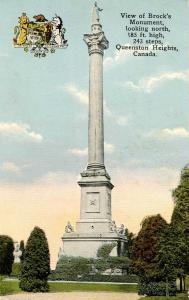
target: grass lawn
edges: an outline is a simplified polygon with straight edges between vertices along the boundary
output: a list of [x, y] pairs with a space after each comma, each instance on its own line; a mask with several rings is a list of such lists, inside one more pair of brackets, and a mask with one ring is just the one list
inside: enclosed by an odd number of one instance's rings
[[[50, 282], [49, 284], [50, 288], [50, 292], [56, 293], [57, 292], [62, 292], [83, 291], [97, 291], [118, 292], [137, 292], [137, 286], [135, 285], [126, 285], [112, 284], [114, 285], [108, 284], [104, 284], [86, 283], [88, 284], [82, 283], [74, 283]], [[19, 287], [19, 282], [17, 281], [0, 281], [0, 295], [23, 293], [23, 292]]]
[[184, 300], [188, 299], [188, 298], [186, 294], [178, 294], [178, 295], [174, 297], [171, 297], [167, 298], [169, 297], [160, 296], [144, 297], [143, 297], [138, 300], [169, 300], [167, 299], [174, 300]]
[[17, 281], [0, 281], [0, 295], [4, 295], [13, 294], [21, 293], [22, 292], [20, 288], [19, 287], [19, 282]]
[[100, 291], [119, 292], [137, 292], [138, 289], [136, 285], [126, 285], [112, 284], [114, 285], [109, 284], [105, 284], [87, 283], [71, 283], [51, 282], [49, 283], [50, 287], [50, 292], [58, 292], [84, 291]]

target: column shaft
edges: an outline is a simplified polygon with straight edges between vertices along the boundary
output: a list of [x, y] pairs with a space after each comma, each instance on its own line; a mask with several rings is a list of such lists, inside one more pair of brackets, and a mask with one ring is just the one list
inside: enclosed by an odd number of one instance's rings
[[90, 53], [90, 65], [89, 88], [89, 122], [88, 127], [89, 125], [88, 132], [88, 167], [104, 167], [104, 139], [103, 116], [103, 56], [102, 52], [98, 51]]

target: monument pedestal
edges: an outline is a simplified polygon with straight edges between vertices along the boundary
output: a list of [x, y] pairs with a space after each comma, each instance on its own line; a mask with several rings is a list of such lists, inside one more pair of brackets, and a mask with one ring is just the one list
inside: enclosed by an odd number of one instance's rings
[[[114, 256], [119, 256], [122, 254], [121, 251], [125, 242], [125, 238], [120, 236], [117, 235], [119, 234], [114, 233], [94, 234], [81, 233], [73, 232], [75, 233], [67, 234], [65, 233], [63, 237], [64, 246], [63, 247], [63, 255], [78, 257], [95, 258], [97, 257], [97, 252], [100, 247], [105, 244], [110, 244], [115, 243], [115, 248], [112, 250], [111, 255]], [[121, 246], [117, 243], [120, 242]]]
[[63, 254], [69, 256], [96, 257], [98, 249], [104, 244], [111, 243], [115, 243], [115, 247], [112, 251], [111, 255], [116, 256], [121, 254], [125, 240], [124, 233], [124, 228], [117, 228], [114, 221], [112, 221], [111, 212], [111, 191], [113, 187], [109, 176], [104, 168], [99, 169], [91, 168], [91, 167], [81, 173], [81, 179], [78, 183], [81, 188], [80, 220], [76, 224], [76, 230], [75, 232], [70, 228], [69, 232], [65, 233], [62, 239], [64, 244], [63, 249]]

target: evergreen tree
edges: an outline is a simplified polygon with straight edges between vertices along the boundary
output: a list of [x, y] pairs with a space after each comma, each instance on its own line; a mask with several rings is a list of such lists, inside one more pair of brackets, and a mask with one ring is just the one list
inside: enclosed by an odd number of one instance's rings
[[175, 227], [179, 228], [183, 231], [188, 235], [189, 231], [189, 165], [186, 165], [183, 169], [181, 173], [180, 183], [179, 184], [177, 188], [172, 193], [175, 204], [174, 210], [172, 216], [171, 222]]
[[47, 279], [50, 272], [50, 259], [48, 243], [45, 234], [43, 230], [36, 226], [31, 233], [29, 238], [27, 242], [24, 254], [24, 259], [22, 263], [21, 269], [20, 284], [20, 288], [25, 291], [34, 292], [43, 292], [48, 291], [48, 286]]
[[180, 259], [179, 259], [181, 267], [180, 270], [181, 270], [179, 275], [180, 279], [180, 289], [182, 292], [182, 282], [184, 279], [184, 290], [185, 288], [185, 274], [189, 272], [189, 165], [186, 165], [181, 172], [181, 175], [180, 182], [177, 188], [172, 193], [175, 204], [171, 220], [171, 224], [174, 230], [174, 231], [179, 233], [179, 236], [182, 236], [182, 239], [185, 246], [183, 247], [179, 247], [178, 250], [180, 250], [179, 255]]
[[14, 254], [13, 256], [14, 248], [14, 244], [12, 238], [8, 236], [4, 235], [0, 235], [0, 274], [3, 275], [10, 275], [11, 271], [12, 271], [12, 267], [14, 260]]
[[22, 262], [24, 258], [25, 247], [24, 242], [22, 239], [20, 242], [20, 247], [19, 248], [22, 253], [22, 255], [20, 257], [20, 261]]

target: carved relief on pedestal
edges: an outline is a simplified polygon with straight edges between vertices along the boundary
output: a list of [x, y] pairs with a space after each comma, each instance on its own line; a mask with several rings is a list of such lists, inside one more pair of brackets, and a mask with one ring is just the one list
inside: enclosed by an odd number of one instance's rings
[[100, 212], [100, 193], [98, 192], [87, 192], [86, 207], [86, 212], [92, 213], [93, 212], [98, 213], [96, 212]]

